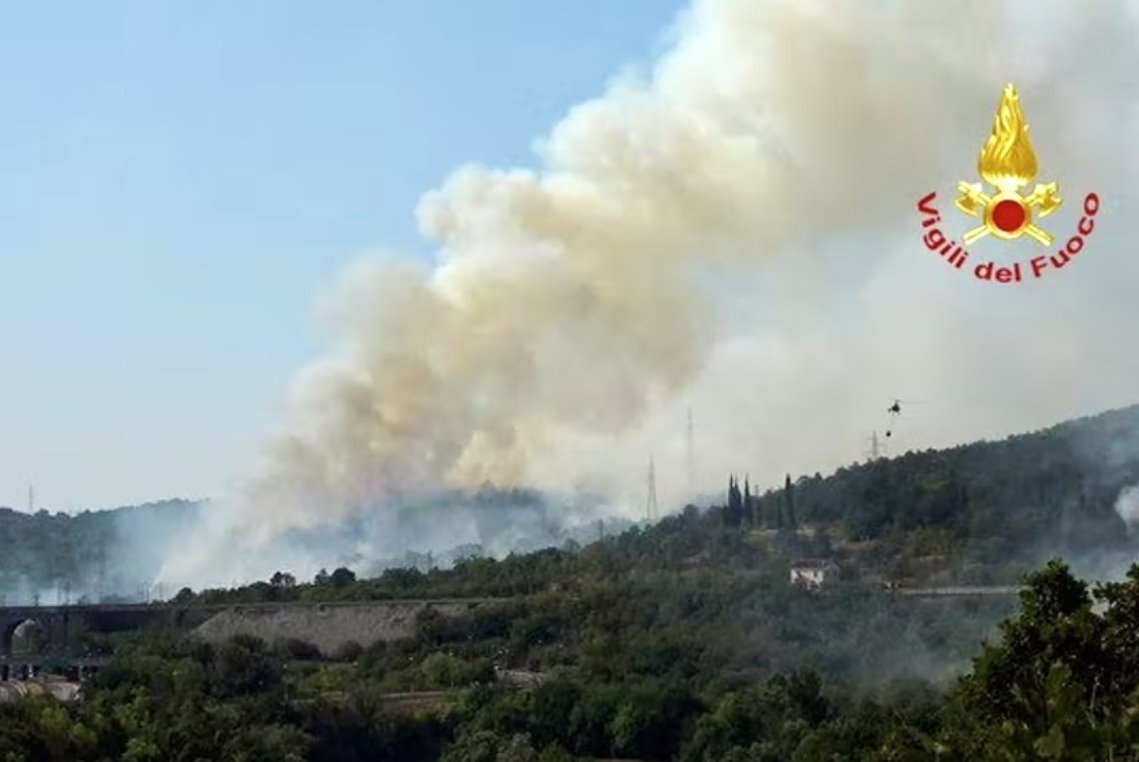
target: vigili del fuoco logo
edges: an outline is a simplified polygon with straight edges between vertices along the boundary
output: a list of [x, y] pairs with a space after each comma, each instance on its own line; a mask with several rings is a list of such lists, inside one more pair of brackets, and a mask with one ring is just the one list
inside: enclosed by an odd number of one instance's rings
[[[956, 208], [981, 223], [961, 236], [965, 247], [989, 236], [1004, 241], [1012, 241], [1027, 235], [1043, 247], [1054, 248], [1054, 236], [1035, 222], [1050, 215], [1063, 205], [1058, 182], [1037, 183], [1031, 193], [1022, 196], [1021, 189], [1037, 178], [1038, 170], [1037, 158], [1029, 138], [1029, 126], [1020, 105], [1019, 97], [1013, 85], [1005, 86], [995, 119], [993, 131], [982, 149], [978, 161], [978, 172], [984, 182], [959, 182]], [[970, 270], [978, 280], [1019, 284], [1029, 277], [1038, 278], [1063, 268], [1083, 250], [1086, 238], [1093, 232], [1100, 203], [1098, 194], [1090, 193], [1083, 199], [1082, 214], [1075, 233], [1056, 252], [1033, 257], [1026, 262], [999, 265], [994, 261], [979, 262]], [[926, 247], [958, 270], [963, 270], [971, 255], [963, 246], [948, 238], [939, 227], [943, 221], [936, 207], [937, 195], [935, 190], [918, 201], [917, 209], [925, 217], [920, 224], [925, 231], [922, 239]], [[995, 193], [986, 193], [986, 184], [995, 188]]]

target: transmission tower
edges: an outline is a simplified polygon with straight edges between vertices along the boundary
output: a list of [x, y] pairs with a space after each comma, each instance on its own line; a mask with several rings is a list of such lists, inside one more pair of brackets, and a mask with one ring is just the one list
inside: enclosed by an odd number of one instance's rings
[[651, 522], [659, 517], [659, 507], [656, 489], [655, 464], [652, 456], [650, 456], [648, 470], [648, 481], [646, 507], [646, 519]]
[[687, 413], [686, 452], [687, 464], [687, 487], [689, 500], [693, 499], [695, 486], [694, 463], [694, 436], [693, 415], [691, 407], [689, 407]]
[[96, 543], [97, 563], [96, 590], [96, 601], [101, 602], [105, 595], [106, 563], [106, 537], [104, 533], [100, 532], [97, 537]]
[[881, 452], [880, 444], [877, 433], [875, 430], [870, 437], [870, 443], [868, 455], [868, 459], [872, 462], [879, 459]]

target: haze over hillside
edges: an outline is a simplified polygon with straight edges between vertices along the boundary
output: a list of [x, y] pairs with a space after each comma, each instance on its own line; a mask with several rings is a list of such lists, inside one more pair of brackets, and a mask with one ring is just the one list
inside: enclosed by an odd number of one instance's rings
[[[1009, 575], [1061, 552], [1072, 559], [1083, 573], [1113, 578], [1135, 557], [1129, 523], [1136, 520], [1133, 488], [1139, 484], [1139, 405], [1000, 440], [920, 452], [841, 468], [829, 477], [804, 475], [795, 480], [800, 521], [822, 527], [838, 541], [880, 541], [873, 565], [884, 573], [921, 574], [931, 570], [890, 565], [898, 558], [937, 552], [950, 557], [941, 572], [951, 577]], [[10, 602], [102, 596], [170, 596], [183, 584], [196, 588], [262, 579], [283, 568], [306, 580], [322, 568], [348, 566], [367, 576], [396, 565], [426, 568], [428, 561], [441, 567], [470, 554], [504, 555], [568, 542], [585, 543], [630, 526], [607, 502], [582, 495], [560, 495], [531, 490], [498, 490], [488, 486], [472, 492], [442, 492], [409, 500], [381, 511], [286, 534], [255, 552], [245, 547], [203, 575], [179, 577], [166, 565], [174, 550], [202, 531], [209, 505], [177, 501], [72, 516], [42, 512], [34, 516], [0, 509], [0, 542], [10, 551], [0, 556], [0, 590]], [[778, 486], [753, 483], [759, 496], [757, 512], [779, 499]], [[678, 512], [683, 505], [665, 503], [662, 513]], [[723, 491], [710, 501], [723, 502]]]

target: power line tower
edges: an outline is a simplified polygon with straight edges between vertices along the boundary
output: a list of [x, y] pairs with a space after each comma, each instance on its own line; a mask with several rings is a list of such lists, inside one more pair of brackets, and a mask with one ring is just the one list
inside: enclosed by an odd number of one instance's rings
[[646, 506], [646, 519], [651, 522], [659, 517], [659, 507], [656, 489], [655, 464], [652, 456], [650, 456], [648, 470], [648, 482]]
[[867, 457], [870, 462], [878, 460], [881, 454], [880, 442], [876, 431], [871, 434], [869, 449]]
[[687, 413], [686, 447], [687, 469], [687, 488], [689, 500], [693, 498], [695, 485], [694, 448], [694, 432], [692, 408], [689, 407]]
[[35, 511], [35, 496], [34, 485], [29, 484], [28, 493], [28, 513], [32, 515]]
[[97, 565], [96, 576], [96, 601], [101, 602], [105, 595], [106, 563], [106, 535], [101, 531], [97, 534], [96, 547], [96, 561]]

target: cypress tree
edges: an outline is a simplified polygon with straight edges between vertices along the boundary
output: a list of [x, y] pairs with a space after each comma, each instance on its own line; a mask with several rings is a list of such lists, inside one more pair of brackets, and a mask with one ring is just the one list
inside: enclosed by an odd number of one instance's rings
[[731, 520], [731, 513], [733, 498], [735, 487], [734, 475], [729, 475], [729, 481], [726, 500], [723, 509], [723, 522], [725, 526], [730, 526]]
[[738, 486], [738, 482], [733, 478], [729, 491], [729, 500], [725, 518], [725, 523], [731, 527], [739, 527], [743, 512], [742, 501], [742, 496]]
[[794, 509], [794, 502], [793, 487], [790, 475], [786, 475], [784, 495], [786, 506], [788, 528], [793, 530], [797, 529], [797, 524]]
[[745, 524], [750, 527], [754, 526], [753, 503], [753, 497], [750, 490], [749, 480], [745, 476], [745, 481], [743, 505], [743, 519]]

